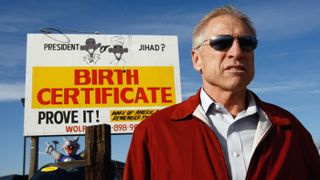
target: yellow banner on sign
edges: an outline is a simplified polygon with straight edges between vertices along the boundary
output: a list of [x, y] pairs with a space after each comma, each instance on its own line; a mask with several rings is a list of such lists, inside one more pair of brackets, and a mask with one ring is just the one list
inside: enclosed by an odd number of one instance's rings
[[168, 106], [176, 103], [176, 99], [174, 79], [174, 66], [147, 67], [126, 67], [125, 69], [117, 67], [33, 67], [32, 92], [32, 108], [36, 109], [45, 108], [66, 108], [111, 107], [157, 106]]

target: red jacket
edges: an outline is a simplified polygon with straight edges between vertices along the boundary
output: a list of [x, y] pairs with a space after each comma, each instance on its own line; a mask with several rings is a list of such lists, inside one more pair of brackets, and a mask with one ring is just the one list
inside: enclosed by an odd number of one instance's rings
[[[128, 154], [125, 168], [124, 179], [128, 180], [131, 179], [141, 180], [146, 179], [167, 180], [171, 179], [180, 180], [195, 180], [230, 179], [222, 150], [219, 141], [211, 128], [192, 114], [200, 102], [199, 91], [198, 94], [179, 104], [161, 110], [139, 124], [135, 129]], [[320, 158], [316, 147], [310, 134], [296, 118], [288, 112], [274, 105], [263, 102], [255, 96], [255, 100], [258, 106], [265, 112], [272, 123], [272, 125], [268, 132], [259, 143], [254, 152], [248, 169], [246, 179], [320, 179]]]

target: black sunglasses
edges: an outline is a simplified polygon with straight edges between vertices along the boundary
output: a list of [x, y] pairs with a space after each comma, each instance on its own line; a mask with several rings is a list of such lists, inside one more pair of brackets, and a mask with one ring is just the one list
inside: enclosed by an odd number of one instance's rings
[[210, 39], [205, 40], [203, 43], [196, 48], [197, 49], [203, 45], [206, 41], [209, 41], [209, 45], [214, 49], [218, 51], [224, 51], [229, 49], [232, 45], [235, 38], [237, 38], [241, 49], [244, 51], [250, 51], [256, 48], [258, 43], [257, 38], [251, 35], [246, 35], [234, 37], [231, 35], [217, 35], [215, 36], [214, 36]]

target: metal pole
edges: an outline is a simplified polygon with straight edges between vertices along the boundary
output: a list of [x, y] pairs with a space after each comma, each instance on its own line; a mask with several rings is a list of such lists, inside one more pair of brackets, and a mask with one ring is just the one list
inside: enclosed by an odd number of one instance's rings
[[24, 135], [24, 139], [23, 152], [23, 172], [22, 173], [24, 177], [25, 174], [25, 170], [26, 156], [26, 138]]
[[[22, 172], [23, 170], [22, 174], [25, 175], [25, 170], [26, 156], [26, 138], [24, 135], [23, 153], [23, 165]], [[21, 98], [21, 102], [24, 110], [25, 104], [25, 98]]]

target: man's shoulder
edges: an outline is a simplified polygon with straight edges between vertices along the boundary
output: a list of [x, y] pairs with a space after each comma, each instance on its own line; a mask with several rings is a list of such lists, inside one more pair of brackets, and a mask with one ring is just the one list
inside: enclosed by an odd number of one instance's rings
[[[163, 121], [168, 121], [173, 119], [177, 113], [182, 113], [181, 115], [185, 116], [190, 114], [191, 111], [192, 110], [188, 108], [190, 107], [185, 106], [189, 103], [188, 102], [187, 100], [176, 104], [172, 105], [168, 107], [166, 107], [156, 112], [141, 122]], [[184, 113], [182, 111], [180, 110], [185, 109], [185, 111]], [[190, 112], [186, 112], [186, 110], [189, 110]]]
[[269, 103], [263, 102], [264, 109], [263, 110], [271, 121], [273, 125], [277, 126], [281, 129], [286, 131], [290, 131], [294, 137], [295, 137], [301, 140], [298, 141], [304, 144], [304, 145], [308, 145], [313, 144], [313, 139], [311, 134], [308, 130], [292, 113], [285, 109], [279, 106]]
[[194, 111], [199, 103], [197, 99], [197, 95], [195, 95], [188, 98], [188, 99], [181, 102], [162, 109], [156, 112], [141, 122], [138, 126], [143, 126], [141, 127], [150, 126], [155, 123], [159, 124], [164, 123], [169, 123], [173, 121], [171, 120], [181, 120], [190, 116]]
[[297, 118], [296, 116], [286, 109], [277, 105], [270, 103], [261, 101], [260, 105], [262, 109], [267, 115], [274, 125], [285, 126], [286, 126], [290, 127], [294, 129], [298, 129], [303, 131], [307, 131], [305, 127], [303, 125]]

